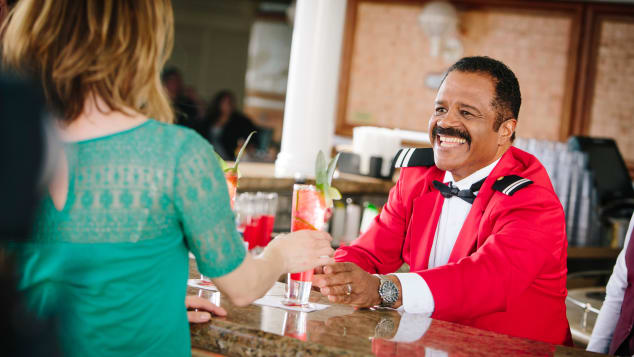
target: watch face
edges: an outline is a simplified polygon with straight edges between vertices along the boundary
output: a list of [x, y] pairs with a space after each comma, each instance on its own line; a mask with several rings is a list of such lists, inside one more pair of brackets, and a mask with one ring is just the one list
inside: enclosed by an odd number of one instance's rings
[[398, 290], [395, 284], [388, 280], [383, 280], [380, 286], [379, 291], [380, 296], [385, 304], [394, 304], [398, 299]]

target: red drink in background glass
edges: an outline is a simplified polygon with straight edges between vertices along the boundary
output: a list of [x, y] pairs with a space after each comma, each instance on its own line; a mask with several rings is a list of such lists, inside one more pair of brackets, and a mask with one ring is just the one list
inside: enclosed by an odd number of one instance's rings
[[[322, 230], [325, 224], [327, 209], [322, 192], [312, 185], [302, 185], [296, 184], [293, 191], [292, 204], [291, 229], [292, 232], [305, 229], [310, 230]], [[283, 302], [288, 305], [307, 305], [312, 283], [313, 269], [304, 272], [288, 274], [286, 290], [286, 300]]]
[[260, 234], [259, 221], [260, 223], [260, 217], [252, 217], [248, 223], [244, 227], [243, 236], [244, 240], [248, 243], [248, 250], [252, 249], [258, 245], [259, 238]]
[[265, 247], [270, 241], [274, 226], [277, 207], [277, 201], [278, 197], [277, 193], [267, 193], [259, 192], [255, 193], [247, 192], [237, 195], [235, 208], [236, 216], [236, 224], [240, 233], [242, 233], [244, 240], [248, 245], [248, 249], [251, 250], [257, 247]]
[[270, 238], [273, 231], [275, 220], [275, 216], [271, 215], [260, 215], [252, 218], [250, 222], [244, 226], [243, 235], [245, 241], [249, 243], [249, 249], [253, 249], [257, 246], [264, 247], [270, 242]]
[[263, 247], [267, 246], [270, 241], [274, 226], [275, 220], [275, 215], [265, 214], [260, 217], [258, 224], [259, 234], [258, 241], [257, 245]]

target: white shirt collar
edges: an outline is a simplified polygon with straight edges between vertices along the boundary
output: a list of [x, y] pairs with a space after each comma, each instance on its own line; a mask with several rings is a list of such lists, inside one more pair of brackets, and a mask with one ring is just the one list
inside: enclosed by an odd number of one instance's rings
[[445, 183], [449, 182], [453, 182], [456, 187], [461, 190], [468, 189], [472, 186], [471, 185], [481, 180], [489, 175], [495, 167], [500, 160], [501, 159], [497, 159], [496, 161], [483, 168], [480, 169], [468, 176], [459, 181], [454, 181], [453, 175], [447, 170], [444, 179]]

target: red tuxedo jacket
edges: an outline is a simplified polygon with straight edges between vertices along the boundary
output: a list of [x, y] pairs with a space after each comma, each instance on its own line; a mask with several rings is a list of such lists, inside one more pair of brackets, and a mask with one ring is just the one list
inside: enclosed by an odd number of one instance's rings
[[[432, 317], [514, 336], [524, 337], [556, 344], [572, 344], [565, 306], [567, 245], [564, 212], [544, 168], [534, 156], [512, 147], [502, 157], [480, 189], [454, 246], [447, 265], [428, 270], [428, 261], [444, 198], [432, 185], [433, 180], [443, 181], [445, 172], [434, 166], [402, 168], [398, 183], [391, 189], [387, 204], [368, 230], [349, 246], [340, 248], [335, 255], [337, 261], [353, 262], [370, 273], [388, 274], [397, 270], [404, 262], [427, 282], [433, 296], [435, 307]], [[515, 175], [530, 179], [533, 183], [509, 195], [492, 188], [496, 180], [506, 175]]]

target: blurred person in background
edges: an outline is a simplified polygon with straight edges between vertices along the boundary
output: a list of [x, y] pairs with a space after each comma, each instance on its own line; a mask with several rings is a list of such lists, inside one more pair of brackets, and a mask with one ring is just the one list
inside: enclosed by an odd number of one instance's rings
[[68, 356], [186, 356], [191, 354], [187, 315], [183, 308], [188, 272], [188, 249], [194, 253], [200, 272], [211, 278], [224, 295], [237, 305], [245, 305], [265, 294], [282, 273], [303, 271], [331, 261], [330, 237], [326, 233], [302, 231], [278, 237], [257, 258], [247, 254], [235, 225], [223, 173], [210, 145], [192, 130], [169, 124], [174, 116], [160, 79], [161, 69], [172, 48], [173, 16], [170, 0], [140, 0], [133, 2], [50, 0], [20, 0], [9, 15], [2, 40], [3, 64], [9, 69], [39, 79], [49, 108], [53, 113], [63, 145], [60, 149], [60, 164], [38, 208], [29, 243], [14, 239], [7, 248], [16, 256], [20, 275], [18, 285], [25, 295], [27, 307], [41, 317], [63, 308], [59, 323], [65, 328], [59, 332], [61, 348]]
[[[214, 147], [216, 151], [224, 160], [235, 161], [237, 150], [252, 131], [257, 131], [258, 129], [246, 115], [237, 110], [235, 97], [233, 93], [228, 90], [222, 90], [216, 94], [209, 105], [203, 125], [203, 134]], [[255, 135], [249, 146], [253, 149], [253, 147], [257, 147], [259, 140], [258, 135]]]
[[29, 237], [37, 204], [43, 191], [43, 186], [50, 177], [52, 161], [46, 158], [46, 145], [52, 141], [47, 139], [45, 121], [44, 99], [38, 87], [32, 83], [0, 74], [0, 153], [0, 166], [2, 170], [0, 177], [0, 196], [3, 200], [0, 209], [0, 356], [59, 356], [60, 352], [56, 336], [57, 327], [56, 320], [58, 311], [51, 311], [47, 317], [38, 317], [26, 307], [24, 294], [17, 290], [19, 275], [16, 271], [13, 256], [4, 250], [6, 242], [23, 242]]
[[[46, 157], [46, 145], [51, 142], [46, 126], [44, 98], [39, 87], [31, 82], [18, 79], [0, 72], [0, 153], [0, 166], [2, 170], [0, 177], [0, 195], [2, 202], [0, 211], [0, 355], [13, 356], [61, 356], [56, 336], [57, 327], [55, 312], [46, 318], [38, 317], [25, 307], [25, 297], [17, 289], [19, 275], [16, 271], [14, 257], [5, 250], [5, 243], [12, 241], [25, 241], [29, 236], [37, 204], [43, 191], [42, 187], [48, 181], [52, 160]], [[0, 0], [0, 27], [15, 1]]]
[[193, 87], [185, 86], [181, 71], [175, 67], [171, 67], [164, 70], [161, 78], [175, 113], [175, 123], [195, 130], [200, 132], [205, 105], [201, 100]]
[[587, 349], [589, 351], [614, 355], [634, 355], [634, 335], [632, 331], [634, 323], [634, 214], [630, 221], [623, 250], [619, 254], [612, 274], [606, 288], [606, 296], [593, 330]]

